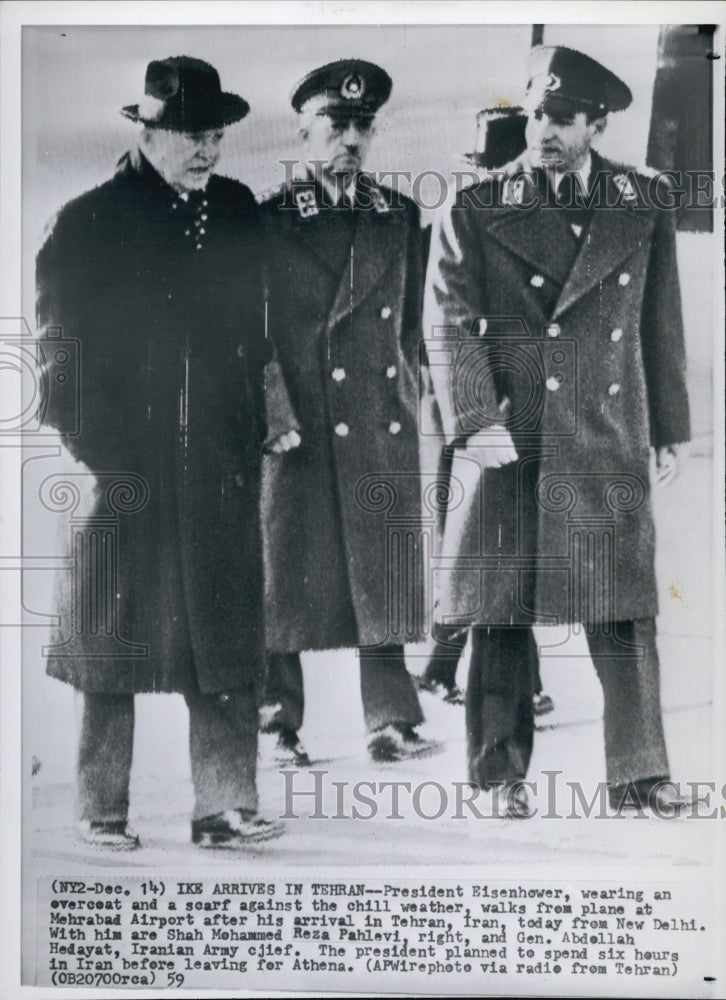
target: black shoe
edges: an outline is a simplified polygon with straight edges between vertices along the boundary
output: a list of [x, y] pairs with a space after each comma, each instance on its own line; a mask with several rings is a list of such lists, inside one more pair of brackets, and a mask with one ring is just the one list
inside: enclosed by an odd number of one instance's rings
[[118, 851], [134, 850], [140, 847], [140, 841], [138, 835], [128, 828], [126, 821], [96, 821], [82, 820], [77, 824], [76, 829], [82, 840], [86, 843], [96, 846]]
[[465, 702], [465, 696], [463, 691], [454, 683], [449, 685], [444, 682], [433, 679], [429, 679], [424, 676], [415, 677], [415, 684], [417, 690], [433, 694], [441, 698], [444, 702], [455, 705], [463, 705]]
[[507, 781], [493, 790], [493, 796], [497, 796], [500, 807], [497, 812], [502, 818], [513, 819], [530, 819], [534, 814], [530, 802], [528, 788], [519, 780]]
[[237, 808], [192, 822], [192, 842], [203, 848], [220, 848], [229, 849], [242, 848], [279, 837], [284, 833], [284, 826], [278, 821], [264, 819], [259, 814], [249, 810]]
[[277, 742], [274, 754], [276, 763], [288, 766], [301, 767], [311, 767], [311, 761], [302, 743], [296, 730], [278, 726], [277, 733]]
[[535, 716], [541, 716], [551, 713], [554, 709], [554, 703], [551, 697], [543, 692], [535, 692], [533, 696], [533, 711]]
[[435, 755], [443, 751], [443, 745], [434, 740], [428, 740], [421, 737], [412, 726], [390, 724], [373, 731], [370, 735], [368, 741], [368, 750], [373, 762], [395, 762], [403, 760]]
[[684, 797], [675, 785], [668, 778], [648, 778], [607, 788], [610, 808], [616, 812], [649, 810], [662, 817], [671, 817], [679, 814], [687, 807], [695, 803], [695, 797]]

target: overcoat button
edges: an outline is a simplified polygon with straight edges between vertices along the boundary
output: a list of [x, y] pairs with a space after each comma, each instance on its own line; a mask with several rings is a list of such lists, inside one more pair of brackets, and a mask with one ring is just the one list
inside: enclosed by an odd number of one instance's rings
[[530, 278], [530, 284], [534, 287], [538, 288], [542, 287], [544, 283], [544, 279], [542, 275], [536, 274]]
[[549, 391], [555, 391], [559, 389], [560, 385], [560, 380], [554, 376], [550, 376], [546, 381], [546, 386]]
[[190, 234], [190, 230], [188, 229], [186, 229], [184, 234], [185, 236], [189, 236]]
[[627, 286], [630, 282], [630, 273], [624, 272], [619, 275], [618, 281], [621, 287]]
[[177, 209], [178, 205], [177, 201], [173, 202], [172, 207], [173, 209]]
[[397, 435], [401, 430], [401, 424], [396, 421], [392, 421], [389, 425], [389, 432], [394, 435]]
[[617, 383], [612, 383], [608, 388], [608, 392], [610, 396], [614, 396], [618, 394], [620, 390], [620, 385]]
[[240, 488], [244, 486], [245, 482], [245, 478], [243, 474], [237, 473], [234, 477], [235, 484]]
[[226, 692], [219, 695], [219, 702], [222, 704], [227, 704], [230, 700], [230, 695]]
[[334, 429], [337, 436], [343, 437], [347, 436], [349, 432], [349, 428], [347, 424], [343, 422], [339, 422]]
[[202, 244], [198, 244], [200, 243], [196, 244], [196, 248], [197, 250], [202, 249]]
[[386, 370], [386, 375], [388, 379], [392, 379], [396, 376], [397, 370], [394, 365], [390, 365]]
[[241, 344], [237, 346], [237, 356], [241, 358], [244, 357], [245, 352], [244, 348]]
[[620, 328], [614, 328], [611, 333], [610, 338], [612, 342], [618, 342], [622, 337], [624, 331]]
[[478, 321], [477, 334], [479, 337], [483, 337], [486, 333], [487, 328], [488, 324], [486, 318], [481, 317]]
[[202, 202], [202, 204], [205, 208], [206, 207], [208, 206], [208, 202], [205, 198]]
[[391, 315], [392, 310], [389, 306], [384, 306], [381, 310], [380, 314], [382, 319], [388, 319]]
[[201, 216], [201, 218], [204, 222], [205, 221], [208, 219], [208, 215], [205, 213], [204, 212]]
[[205, 234], [206, 232], [205, 228], [201, 228], [199, 231], [200, 235]]
[[331, 375], [332, 379], [337, 382], [340, 382], [346, 378], [346, 373], [343, 367], [337, 367], [332, 370]]
[[559, 324], [554, 323], [547, 326], [546, 331], [547, 335], [551, 338], [555, 338], [560, 337], [561, 329]]

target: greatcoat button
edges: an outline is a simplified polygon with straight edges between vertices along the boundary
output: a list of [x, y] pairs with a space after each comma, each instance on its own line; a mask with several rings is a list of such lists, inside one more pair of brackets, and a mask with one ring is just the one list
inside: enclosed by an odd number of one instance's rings
[[208, 202], [205, 198], [202, 202], [202, 204], [205, 208], [206, 207], [208, 206]]
[[391, 315], [392, 310], [389, 306], [384, 306], [381, 310], [380, 314], [382, 319], [388, 319]]
[[614, 396], [618, 394], [620, 390], [620, 385], [617, 383], [612, 383], [608, 388], [608, 392], [610, 396]]
[[559, 389], [560, 385], [560, 380], [554, 376], [550, 376], [546, 381], [546, 385], [547, 389], [551, 391], [555, 391]]
[[544, 283], [544, 279], [542, 275], [536, 274], [530, 278], [530, 284], [534, 287], [538, 288], [542, 287]]
[[205, 213], [204, 212], [201, 216], [201, 218], [204, 222], [205, 221], [208, 219], [208, 215]]
[[388, 429], [391, 434], [396, 435], [401, 431], [401, 424], [397, 421], [392, 421], [389, 425]]
[[611, 333], [610, 338], [612, 342], [618, 342], [622, 337], [624, 331], [620, 328], [614, 328]]
[[392, 379], [396, 376], [397, 370], [395, 365], [389, 365], [386, 370], [386, 375], [388, 379]]
[[341, 422], [336, 425], [334, 429], [337, 436], [343, 437], [347, 436], [349, 432], [349, 428], [347, 424], [343, 422]]
[[186, 229], [184, 234], [186, 235], [184, 236], [189, 236], [190, 234], [190, 230], [188, 229]]
[[237, 346], [237, 356], [241, 358], [244, 357], [245, 352], [244, 348], [241, 344]]
[[630, 273], [624, 272], [619, 275], [618, 281], [621, 287], [627, 286], [630, 282]]
[[340, 382], [346, 378], [346, 373], [343, 367], [336, 367], [332, 370], [331, 375], [332, 379], [337, 382]]
[[486, 318], [481, 317], [478, 321], [477, 334], [479, 337], [483, 337], [486, 333], [487, 328], [488, 324]]
[[245, 482], [245, 478], [243, 474], [237, 473], [234, 477], [235, 484], [239, 487], [243, 487]]
[[554, 323], [548, 325], [546, 329], [547, 335], [551, 338], [556, 338], [560, 336], [561, 329], [559, 324]]

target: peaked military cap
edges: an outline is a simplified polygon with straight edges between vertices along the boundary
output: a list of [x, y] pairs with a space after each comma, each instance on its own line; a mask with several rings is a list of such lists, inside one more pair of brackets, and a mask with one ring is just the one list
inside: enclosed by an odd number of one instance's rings
[[187, 56], [178, 56], [150, 62], [147, 67], [145, 81], [145, 95], [139, 104], [126, 106], [120, 111], [125, 117], [151, 127], [194, 132], [224, 127], [244, 118], [249, 111], [249, 105], [242, 97], [222, 91], [219, 74], [214, 67], [202, 60]]
[[357, 59], [344, 59], [323, 66], [307, 74], [296, 86], [291, 96], [291, 104], [295, 111], [300, 112], [309, 99], [320, 95], [324, 98], [318, 113], [325, 113], [329, 111], [344, 111], [373, 116], [388, 99], [392, 88], [392, 80], [384, 70], [373, 63]]
[[537, 46], [531, 50], [529, 61], [529, 77], [527, 89], [527, 105], [555, 110], [581, 110], [600, 115], [625, 109], [632, 103], [632, 93], [626, 84], [612, 72], [590, 57], [576, 50], [561, 46]]
[[476, 115], [476, 147], [474, 151], [464, 154], [466, 159], [478, 168], [493, 169], [500, 167], [517, 158], [526, 148], [525, 134], [527, 117], [522, 107], [511, 106], [483, 108]]

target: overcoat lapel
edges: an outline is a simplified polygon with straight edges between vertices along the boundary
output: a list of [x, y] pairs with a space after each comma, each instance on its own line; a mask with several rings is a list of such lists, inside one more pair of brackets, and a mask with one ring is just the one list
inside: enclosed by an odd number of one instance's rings
[[632, 208], [614, 207], [609, 209], [607, 205], [593, 211], [587, 233], [583, 236], [577, 257], [561, 292], [553, 313], [553, 318], [557, 318], [587, 294], [637, 250], [648, 237], [653, 224], [652, 213], [638, 211]]
[[536, 271], [547, 275], [560, 286], [564, 285], [572, 268], [573, 258], [573, 236], [561, 211], [546, 209], [531, 211], [522, 208], [509, 211], [489, 226], [489, 233], [503, 246], [524, 260]]
[[379, 283], [394, 261], [399, 260], [405, 255], [406, 215], [402, 210], [389, 209], [381, 212], [371, 208], [358, 211], [358, 218], [348, 264], [343, 271], [329, 316], [327, 327], [329, 333], [343, 319], [354, 311], [367, 297]]
[[322, 264], [335, 275], [340, 275], [341, 262], [337, 245], [326, 238], [324, 227], [329, 220], [316, 217], [307, 218], [300, 216], [296, 209], [291, 222], [291, 229], [293, 234], [315, 257]]

